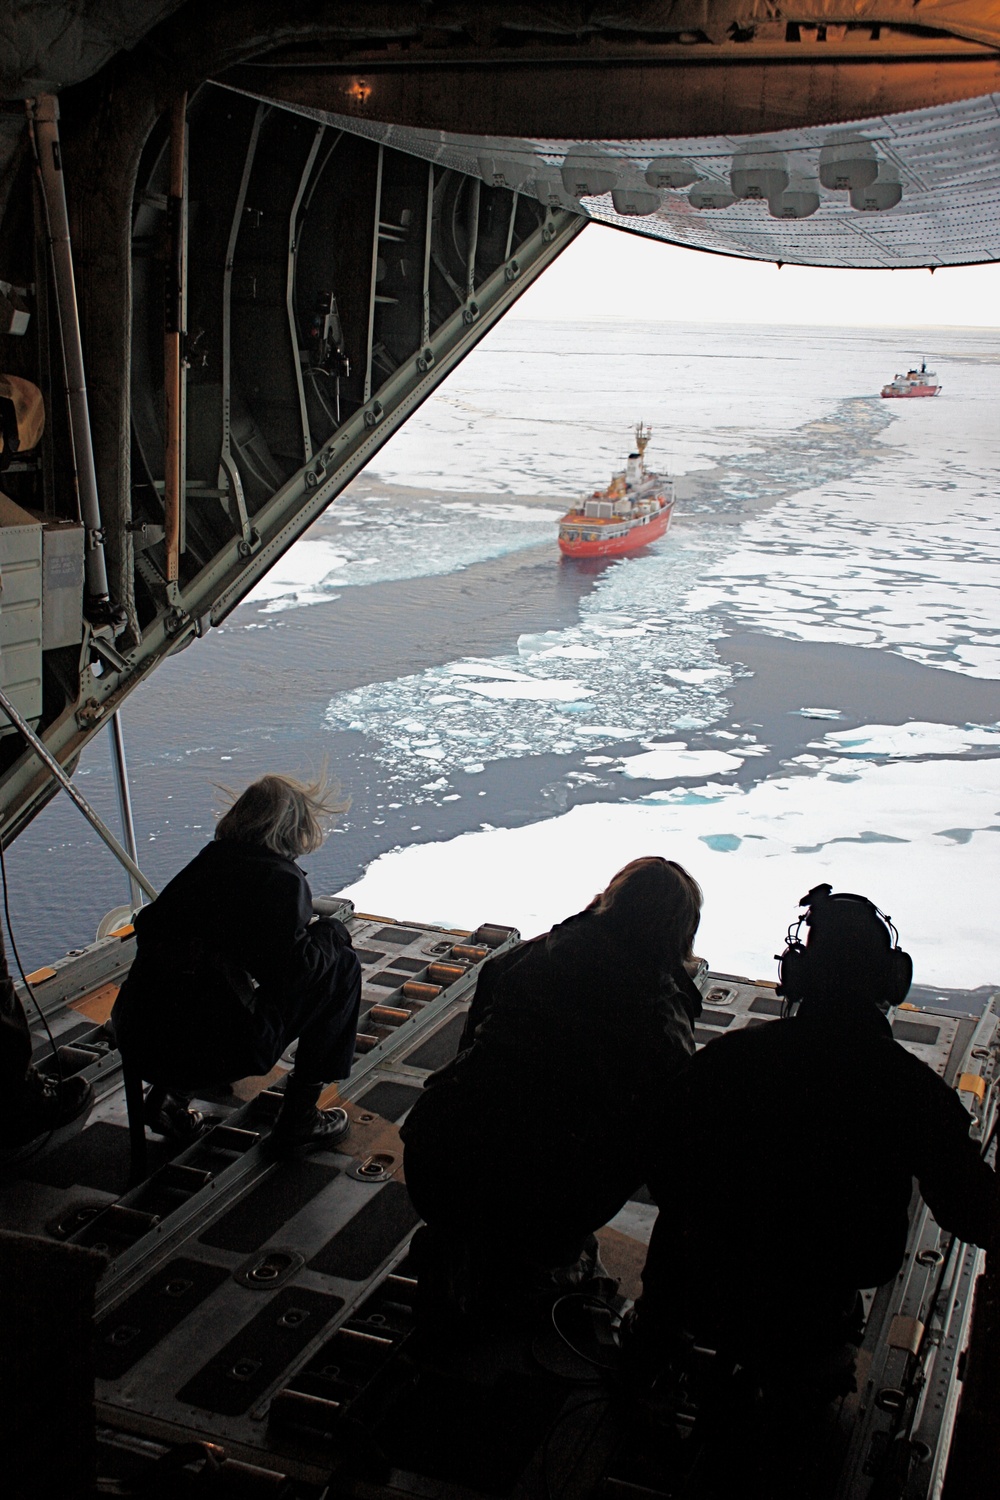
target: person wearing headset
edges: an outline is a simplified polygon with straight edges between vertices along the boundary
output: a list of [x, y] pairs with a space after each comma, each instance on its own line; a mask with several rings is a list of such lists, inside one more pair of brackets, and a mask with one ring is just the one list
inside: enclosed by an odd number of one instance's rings
[[491, 1318], [506, 1297], [512, 1307], [533, 1304], [535, 1297], [602, 1278], [593, 1232], [608, 1222], [646, 1178], [644, 1155], [656, 1109], [673, 1076], [694, 1051], [693, 1024], [702, 1007], [699, 993], [688, 973], [702, 902], [700, 886], [680, 865], [654, 855], [629, 862], [587, 908], [547, 932], [493, 957], [481, 971], [457, 1058], [430, 1078], [403, 1126], [405, 1182], [426, 1226], [412, 1248], [427, 1313]]
[[778, 993], [785, 997], [783, 1019], [722, 1034], [702, 1049], [679, 1078], [658, 1126], [659, 1151], [648, 1181], [659, 1208], [628, 1343], [635, 1368], [651, 1373], [688, 1334], [758, 1371], [764, 1384], [790, 1372], [824, 1400], [852, 1387], [853, 1349], [861, 1339], [861, 1288], [873, 1288], [894, 1279], [904, 1258], [914, 1178], [940, 1227], [985, 1248], [993, 1232], [995, 1177], [969, 1133], [970, 1117], [953, 1088], [895, 1041], [887, 1014], [909, 991], [913, 967], [890, 922], [869, 900], [821, 885], [808, 892], [780, 960]]

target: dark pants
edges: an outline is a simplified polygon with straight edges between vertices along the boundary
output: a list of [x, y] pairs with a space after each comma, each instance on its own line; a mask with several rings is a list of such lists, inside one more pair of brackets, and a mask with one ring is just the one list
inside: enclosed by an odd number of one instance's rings
[[196, 989], [197, 981], [172, 975], [167, 981], [137, 959], [117, 999], [112, 1015], [117, 1044], [126, 1059], [150, 1083], [191, 1091], [269, 1072], [288, 1046], [298, 1037], [295, 1072], [303, 1082], [325, 1083], [348, 1076], [352, 1065], [361, 993], [361, 970], [355, 955], [346, 953], [335, 985], [308, 990], [278, 1002], [257, 994], [249, 1006], [222, 985], [212, 990]]
[[427, 1224], [441, 1235], [543, 1267], [565, 1267], [584, 1254], [588, 1238], [615, 1216], [643, 1180], [631, 1154], [622, 1149], [614, 1130], [585, 1137], [571, 1133], [560, 1118], [536, 1114], [526, 1122], [496, 1081], [487, 1088], [478, 1075], [474, 1082], [445, 1080], [425, 1090], [403, 1126], [406, 1181], [412, 1200]]
[[716, 1276], [703, 1278], [707, 1265], [666, 1268], [667, 1256], [654, 1256], [652, 1250], [643, 1275], [643, 1294], [637, 1304], [630, 1331], [630, 1360], [650, 1376], [682, 1355], [692, 1342], [712, 1348], [753, 1372], [767, 1389], [782, 1392], [785, 1401], [807, 1408], [822, 1405], [853, 1388], [854, 1356], [864, 1334], [864, 1308], [858, 1290], [829, 1283], [817, 1274], [812, 1280], [790, 1274], [783, 1281], [742, 1283], [730, 1265], [716, 1265]]

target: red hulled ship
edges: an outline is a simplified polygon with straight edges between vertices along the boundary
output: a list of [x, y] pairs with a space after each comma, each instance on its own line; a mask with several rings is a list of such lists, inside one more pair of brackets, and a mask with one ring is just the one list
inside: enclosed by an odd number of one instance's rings
[[635, 429], [636, 449], [629, 457], [625, 471], [615, 475], [607, 489], [595, 491], [568, 510], [559, 523], [559, 547], [564, 555], [576, 558], [619, 556], [638, 550], [663, 536], [669, 528], [674, 502], [673, 482], [645, 469], [645, 451], [653, 432], [650, 428], [641, 424]]
[[882, 387], [881, 394], [882, 398], [902, 398], [935, 396], [941, 389], [935, 373], [927, 371], [925, 358], [919, 370], [911, 369], [904, 374], [897, 374], [891, 382]]

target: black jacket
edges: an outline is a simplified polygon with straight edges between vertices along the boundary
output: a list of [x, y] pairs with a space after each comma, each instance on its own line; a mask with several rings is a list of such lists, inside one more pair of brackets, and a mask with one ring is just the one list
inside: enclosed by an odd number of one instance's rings
[[890, 1025], [873, 1005], [813, 1000], [795, 1017], [720, 1036], [696, 1055], [678, 1082], [658, 1130], [659, 1151], [648, 1181], [660, 1209], [643, 1283], [656, 1299], [672, 1284], [696, 1300], [785, 1296], [795, 1287], [874, 1287], [893, 1278], [903, 1261], [914, 1178], [939, 1224], [966, 1241], [986, 1245], [995, 1179], [969, 1135], [970, 1118], [956, 1094], [936, 1073], [894, 1041]]
[[[254, 1071], [266, 1071], [317, 1011], [335, 1006], [343, 981], [356, 975], [357, 963], [346, 927], [332, 919], [313, 920], [312, 898], [305, 874], [296, 862], [260, 846], [213, 840], [173, 878], [155, 901], [136, 915], [137, 956], [113, 1015], [121, 1045], [138, 1047], [144, 1059], [170, 1057], [173, 1070], [193, 1053], [235, 1077]], [[347, 1076], [353, 1051], [353, 1028], [347, 1027], [341, 1056], [331, 1059], [329, 1077]]]
[[624, 1115], [637, 1111], [646, 1118], [663, 1104], [663, 1084], [694, 1051], [693, 1026], [697, 1009], [671, 978], [644, 965], [633, 949], [599, 915], [585, 909], [542, 935], [490, 960], [482, 969], [460, 1047], [469, 1059], [456, 1065], [476, 1074], [495, 1072], [534, 1106], [558, 1117], [579, 1115], [584, 1099], [603, 1099], [606, 1109]]
[[537, 938], [491, 959], [482, 969], [458, 1058], [431, 1077], [402, 1129], [408, 1188], [424, 1219], [458, 1233], [492, 1235], [515, 1219], [529, 1242], [534, 1234], [538, 1256], [555, 1258], [560, 1249], [606, 1222], [645, 1178], [644, 1152], [673, 1076], [693, 1051], [694, 1000], [681, 993], [672, 977], [644, 966], [635, 949], [607, 920], [588, 909]]

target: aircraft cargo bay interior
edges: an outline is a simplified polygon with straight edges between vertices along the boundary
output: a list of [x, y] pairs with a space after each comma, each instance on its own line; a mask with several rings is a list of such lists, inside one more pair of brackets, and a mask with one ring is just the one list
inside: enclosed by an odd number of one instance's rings
[[1000, 1011], [990, 886], [1000, 703], [993, 565], [996, 315], [942, 331], [927, 292], [905, 335], [846, 305], [762, 329], [744, 307], [731, 323], [666, 281], [650, 316], [613, 319], [629, 294], [600, 269], [695, 260], [723, 274], [868, 277], [985, 277], [1000, 259], [1000, 9], [981, 0], [537, 4], [141, 2], [40, 7], [14, 0], [0, 60], [0, 1226], [3, 1448], [14, 1496], [438, 1497], [442, 1500], [984, 1500], [997, 1466]]

